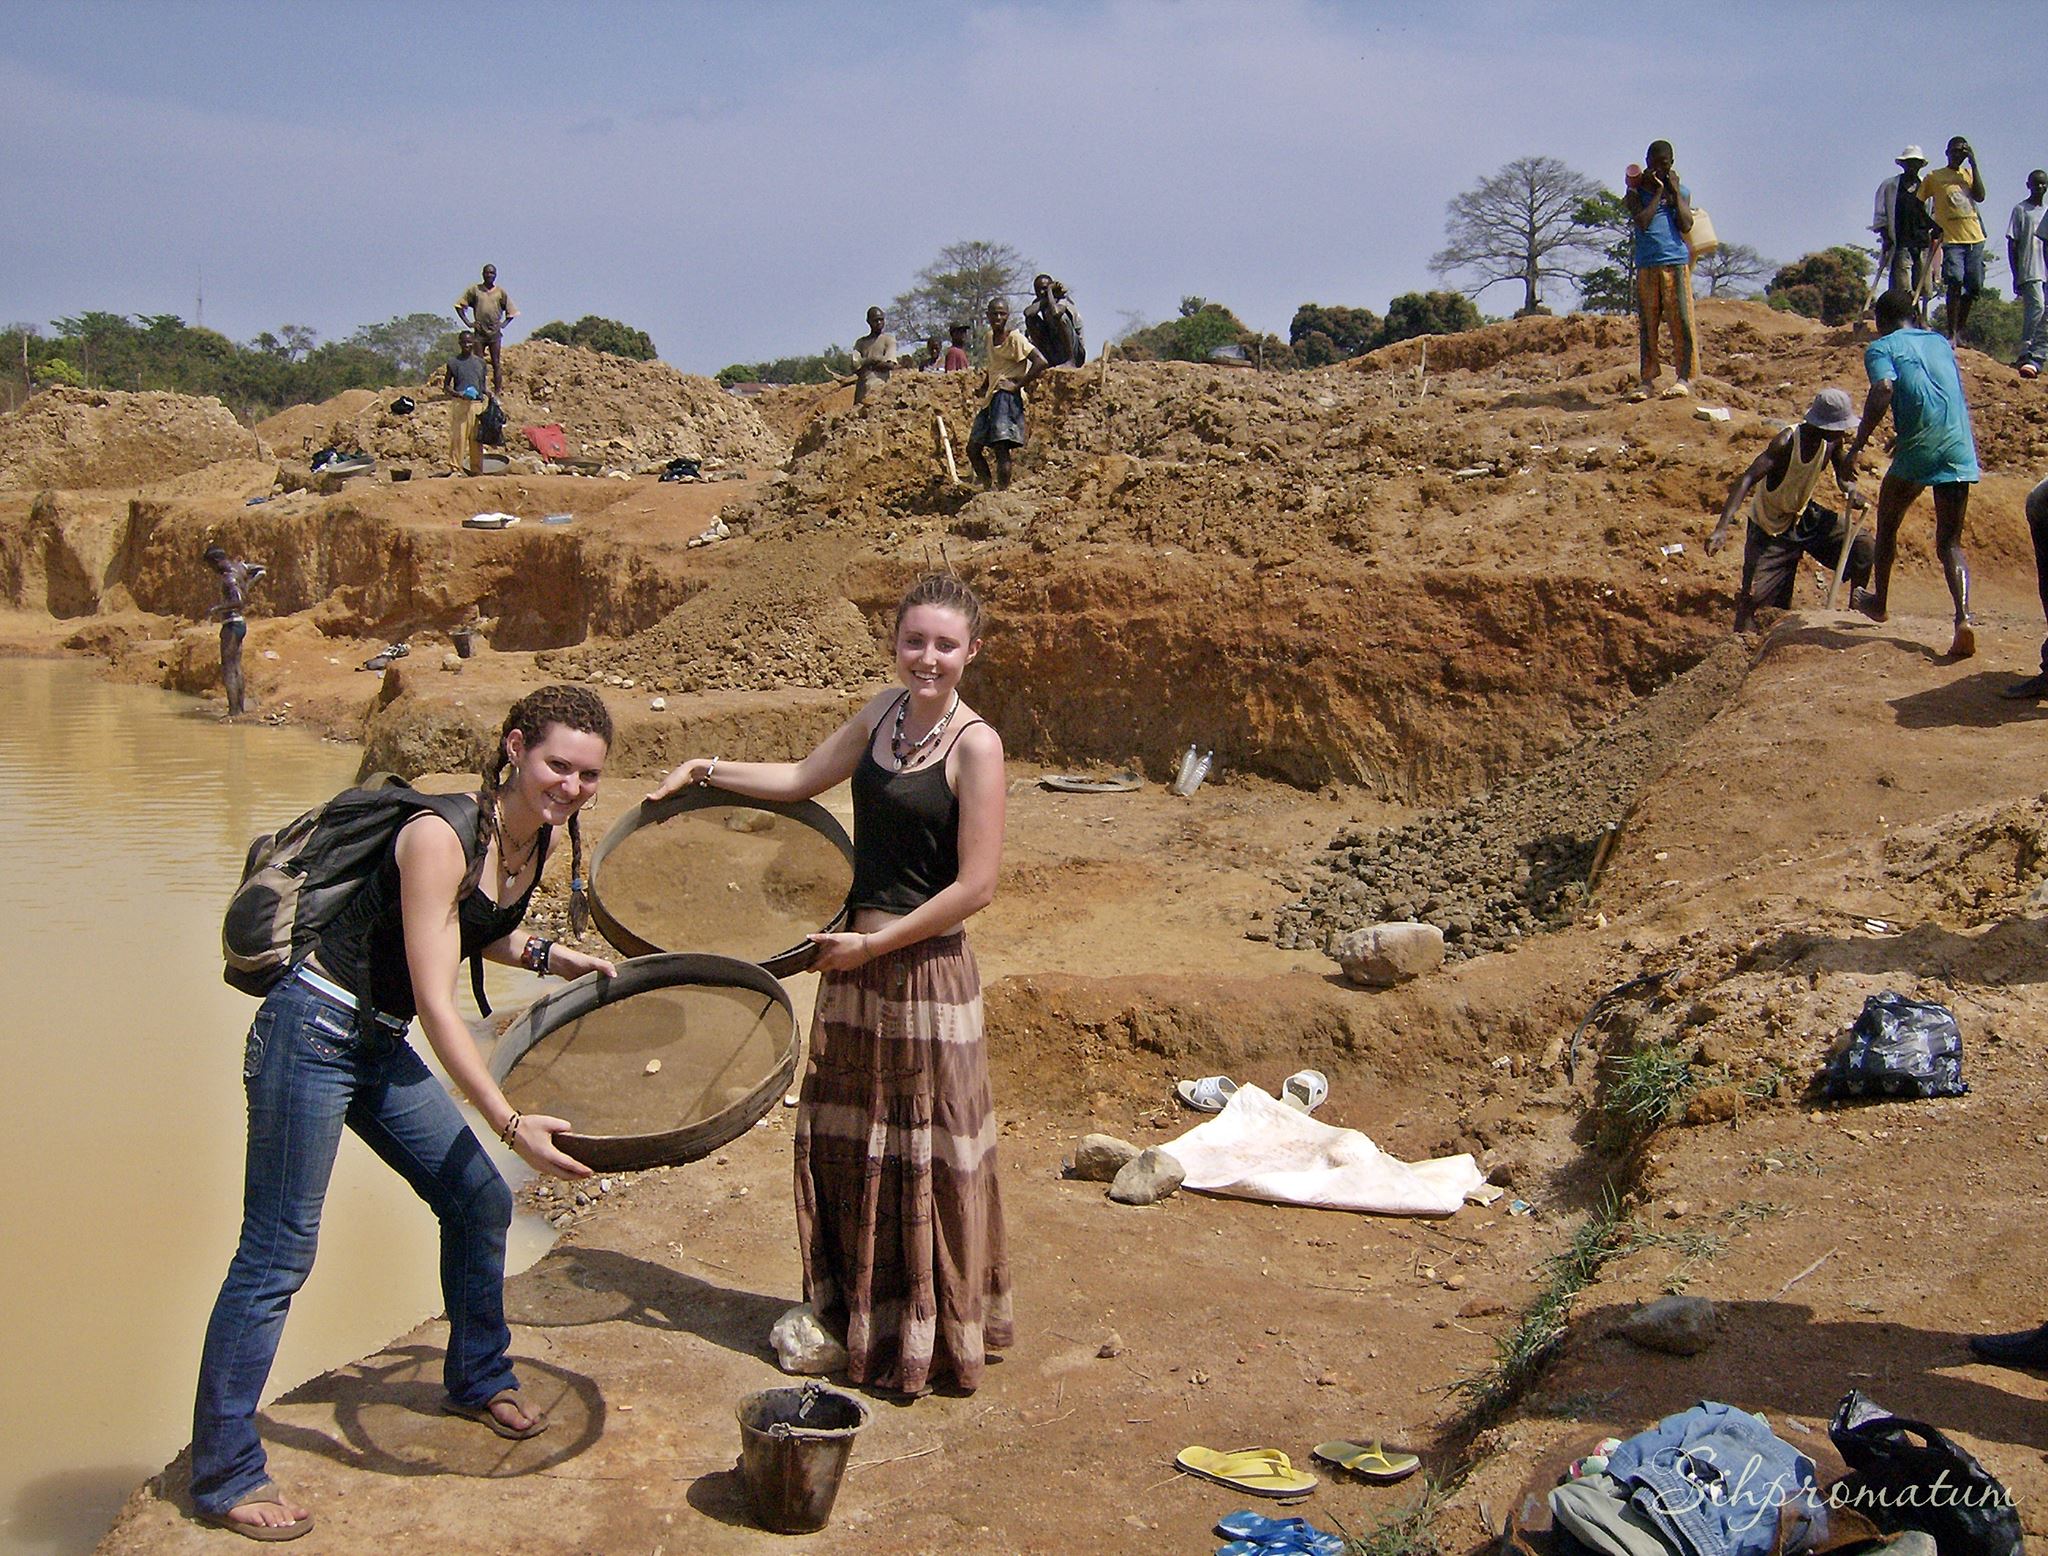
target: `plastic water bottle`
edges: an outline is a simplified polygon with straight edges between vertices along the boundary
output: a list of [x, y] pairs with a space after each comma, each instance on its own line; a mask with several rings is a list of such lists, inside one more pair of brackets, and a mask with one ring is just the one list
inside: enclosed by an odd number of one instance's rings
[[1190, 792], [1195, 768], [1198, 761], [1198, 749], [1192, 742], [1180, 762], [1176, 777], [1170, 786], [1170, 793], [1180, 797]]
[[1204, 751], [1196, 763], [1190, 780], [1185, 787], [1184, 794], [1191, 795], [1199, 788], [1211, 770], [1213, 759], [1213, 751]]

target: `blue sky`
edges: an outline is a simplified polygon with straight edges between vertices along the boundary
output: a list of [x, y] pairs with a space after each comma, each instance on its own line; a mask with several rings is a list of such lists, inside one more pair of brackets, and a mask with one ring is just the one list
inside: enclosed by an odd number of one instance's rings
[[[1936, 67], [1937, 12], [1906, 4], [1339, 4], [1302, 0], [1053, 0], [1031, 3], [444, 4], [207, 0], [0, 2], [0, 320], [41, 321], [91, 308], [192, 315], [203, 271], [206, 323], [239, 339], [295, 322], [331, 337], [402, 312], [445, 309], [486, 258], [497, 263], [527, 326], [597, 312], [648, 329], [666, 359], [692, 371], [851, 341], [869, 302], [887, 302], [945, 242], [969, 236], [1006, 242], [1067, 280], [1098, 339], [1198, 292], [1281, 334], [1300, 301], [1384, 306], [1394, 293], [1429, 286], [1447, 199], [1512, 156], [1548, 153], [1610, 183], [1660, 135], [1721, 234], [1783, 260], [1863, 233], [1874, 188], [1902, 143], [1968, 134], [1984, 158], [1997, 230], [2048, 148], [2034, 7], [1968, 5], [1959, 62]], [[1479, 299], [1493, 313], [1519, 301], [1505, 285]]]

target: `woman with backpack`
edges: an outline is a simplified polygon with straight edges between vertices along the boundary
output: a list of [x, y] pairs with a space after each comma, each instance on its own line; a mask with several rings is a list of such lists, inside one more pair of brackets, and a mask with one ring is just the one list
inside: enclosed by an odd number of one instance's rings
[[606, 706], [588, 688], [555, 684], [526, 695], [510, 709], [475, 799], [474, 846], [438, 807], [399, 816], [377, 869], [320, 931], [315, 947], [270, 989], [248, 1033], [243, 1072], [250, 1116], [241, 1239], [206, 1332], [194, 1412], [192, 1498], [202, 1520], [260, 1541], [292, 1540], [312, 1528], [313, 1516], [270, 1484], [254, 1417], [291, 1299], [312, 1268], [322, 1203], [344, 1124], [407, 1180], [440, 1220], [442, 1286], [449, 1326], [443, 1408], [513, 1440], [537, 1435], [547, 1423], [521, 1399], [509, 1360], [502, 1287], [512, 1196], [450, 1097], [404, 1037], [415, 1014], [449, 1078], [506, 1144], [534, 1168], [568, 1179], [589, 1174], [554, 1142], [567, 1120], [515, 1112], [490, 1074], [453, 997], [460, 960], [472, 956], [570, 977], [612, 965], [520, 929], [557, 828], [567, 827], [572, 843], [572, 921], [580, 927], [583, 862], [577, 815], [596, 790], [613, 732]]
[[852, 779], [855, 857], [847, 931], [814, 935], [821, 978], [797, 1120], [795, 1181], [805, 1300], [845, 1339], [850, 1380], [918, 1396], [942, 1378], [969, 1392], [981, 1381], [987, 1351], [1012, 1342], [1011, 1300], [978, 972], [962, 926], [994, 896], [1005, 820], [1002, 740], [959, 696], [960, 678], [981, 645], [981, 604], [960, 580], [935, 574], [912, 586], [898, 607], [893, 639], [898, 692], [879, 694], [799, 763], [739, 763], [693, 757], [669, 774], [650, 799], [703, 783], [760, 799], [798, 801]]

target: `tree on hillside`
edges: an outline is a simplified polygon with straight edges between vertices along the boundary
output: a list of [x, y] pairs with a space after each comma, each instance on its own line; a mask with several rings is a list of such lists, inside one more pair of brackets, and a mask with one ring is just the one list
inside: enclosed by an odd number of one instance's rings
[[1226, 307], [1194, 294], [1182, 297], [1177, 318], [1130, 333], [1119, 344], [1120, 354], [1139, 360], [1206, 361], [1215, 347], [1240, 344], [1255, 350], [1260, 338]]
[[360, 326], [346, 338], [348, 344], [358, 346], [392, 362], [398, 370], [396, 378], [402, 382], [422, 379], [457, 353], [457, 332], [445, 315], [417, 312], [395, 317], [381, 324]]
[[1289, 326], [1288, 341], [1302, 367], [1320, 366], [1359, 354], [1372, 346], [1383, 321], [1369, 308], [1304, 303], [1298, 307]]
[[978, 337], [984, 332], [987, 304], [998, 296], [1011, 300], [1015, 309], [1028, 296], [1033, 271], [1029, 262], [1010, 245], [980, 240], [964, 240], [945, 245], [933, 261], [918, 272], [913, 285], [893, 300], [888, 309], [891, 327], [899, 340], [923, 339], [935, 334], [943, 337], [951, 323], [967, 323]]
[[854, 364], [851, 352], [843, 347], [832, 344], [819, 353], [797, 355], [755, 363], [734, 363], [720, 369], [715, 376], [719, 383], [729, 386], [736, 383], [758, 382], [787, 385], [825, 383], [852, 373]]
[[1765, 298], [1772, 307], [1816, 318], [1829, 325], [1848, 323], [1858, 317], [1863, 310], [1872, 261], [1870, 255], [1855, 246], [1839, 245], [1808, 255], [1779, 269], [1772, 278]]
[[1597, 241], [1600, 263], [1580, 272], [1576, 280], [1583, 307], [1589, 312], [1615, 314], [1632, 312], [1636, 305], [1633, 220], [1619, 196], [1604, 188], [1582, 201], [1573, 214], [1573, 224], [1585, 230], [1590, 241]]
[[1704, 296], [1752, 297], [1762, 290], [1761, 284], [1779, 268], [1774, 261], [1766, 259], [1753, 247], [1737, 243], [1725, 243], [1697, 261], [1694, 268], [1695, 290], [1705, 281]]
[[1551, 156], [1525, 156], [1510, 162], [1448, 203], [1444, 247], [1430, 261], [1439, 277], [1457, 273], [1473, 278], [1465, 293], [1473, 297], [1501, 281], [1519, 281], [1524, 287], [1523, 311], [1539, 308], [1545, 280], [1570, 271], [1572, 258], [1598, 253], [1603, 244], [1573, 220], [1583, 202], [1603, 192], [1599, 183]]
[[1453, 291], [1433, 291], [1425, 293], [1410, 293], [1395, 297], [1389, 304], [1387, 314], [1373, 344], [1377, 347], [1424, 335], [1447, 334], [1479, 328], [1484, 321], [1477, 306], [1464, 294]]
[[561, 321], [552, 321], [531, 332], [530, 339], [550, 341], [637, 361], [655, 361], [656, 351], [650, 336], [644, 331], [601, 316], [585, 315], [572, 325]]

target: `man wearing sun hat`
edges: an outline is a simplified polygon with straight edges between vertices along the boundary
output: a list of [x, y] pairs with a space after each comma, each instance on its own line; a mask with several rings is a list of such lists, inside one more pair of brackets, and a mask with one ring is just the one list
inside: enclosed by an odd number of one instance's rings
[[1917, 191], [1928, 159], [1920, 146], [1909, 143], [1895, 159], [1900, 171], [1879, 184], [1871, 229], [1878, 237], [1882, 254], [1889, 257], [1889, 276], [1884, 284], [1918, 294], [1923, 293], [1936, 224]]
[[[1736, 481], [1704, 549], [1712, 556], [1725, 544], [1742, 504], [1753, 492], [1734, 624], [1736, 632], [1747, 630], [1756, 608], [1789, 608], [1802, 556], [1810, 556], [1831, 570], [1838, 564], [1849, 520], [1812, 500], [1825, 466], [1832, 464], [1848, 512], [1866, 505], [1845, 454], [1845, 441], [1858, 425], [1856, 406], [1847, 391], [1831, 386], [1816, 395], [1800, 425], [1783, 428]], [[1847, 575], [1855, 587], [1868, 582], [1874, 546], [1868, 535], [1858, 535], [1852, 545]]]

